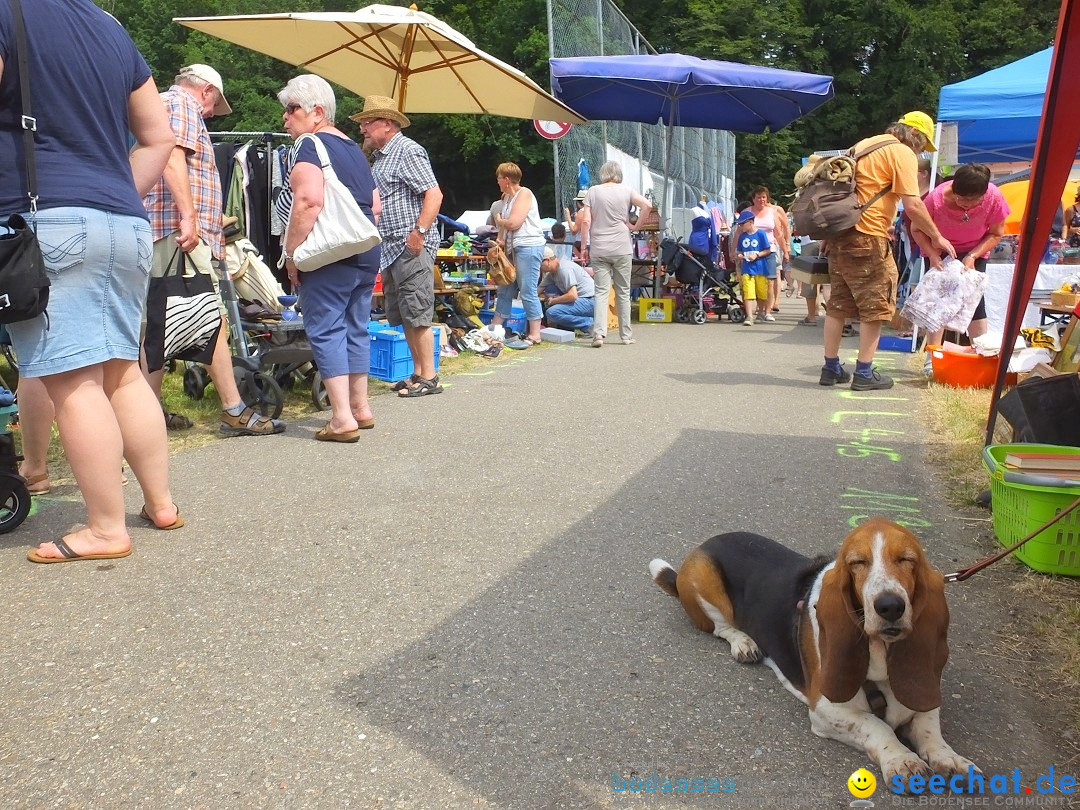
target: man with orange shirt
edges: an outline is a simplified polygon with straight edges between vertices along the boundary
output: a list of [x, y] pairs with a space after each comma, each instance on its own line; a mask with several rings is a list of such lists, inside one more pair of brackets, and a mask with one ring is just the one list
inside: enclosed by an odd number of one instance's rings
[[[851, 390], [875, 390], [891, 388], [894, 380], [874, 369], [872, 363], [883, 323], [890, 321], [894, 313], [898, 273], [892, 254], [889, 230], [902, 199], [905, 211], [938, 251], [954, 257], [956, 252], [935, 226], [920, 197], [918, 178], [918, 154], [936, 150], [933, 140], [934, 123], [926, 113], [915, 111], [906, 114], [887, 128], [886, 134], [864, 139], [852, 147], [855, 153], [882, 142], [887, 144], [863, 156], [856, 164], [855, 176], [858, 198], [863, 204], [882, 191], [887, 192], [867, 207], [855, 227], [821, 246], [821, 255], [828, 255], [831, 292], [824, 331], [824, 363], [818, 383], [823, 387], [851, 381]], [[845, 319], [857, 320], [861, 325], [859, 354], [854, 375], [844, 370], [839, 361], [839, 350]]]

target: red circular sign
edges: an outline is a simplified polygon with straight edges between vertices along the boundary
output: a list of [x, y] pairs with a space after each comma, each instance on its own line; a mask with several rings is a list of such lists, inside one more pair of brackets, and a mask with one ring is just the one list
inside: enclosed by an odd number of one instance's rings
[[566, 135], [571, 129], [571, 123], [539, 120], [533, 120], [534, 127], [539, 134], [543, 137], [550, 140], [556, 140]]

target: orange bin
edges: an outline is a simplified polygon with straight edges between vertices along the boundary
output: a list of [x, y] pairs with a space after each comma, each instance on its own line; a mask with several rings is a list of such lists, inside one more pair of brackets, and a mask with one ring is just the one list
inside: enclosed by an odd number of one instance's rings
[[[940, 346], [929, 346], [932, 360], [933, 378], [935, 382], [960, 388], [992, 388], [996, 377], [999, 357], [995, 356], [983, 356], [973, 352], [959, 352], [947, 350]], [[1016, 374], [1008, 374], [1005, 381], [1010, 384], [1015, 383]]]

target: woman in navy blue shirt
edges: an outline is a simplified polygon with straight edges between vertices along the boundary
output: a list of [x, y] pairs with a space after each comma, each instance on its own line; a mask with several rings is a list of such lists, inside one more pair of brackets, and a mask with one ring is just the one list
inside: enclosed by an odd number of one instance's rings
[[[21, 130], [19, 65], [11, 4], [0, 5], [0, 218], [19, 212], [36, 227], [51, 285], [46, 314], [7, 326], [20, 363], [20, 403], [27, 435], [48, 433], [38, 429], [51, 420], [53, 403], [62, 445], [87, 507], [87, 526], [39, 546], [28, 558], [40, 563], [121, 557], [131, 553], [120, 472], [125, 456], [143, 489], [144, 513], [159, 526], [183, 525], [169, 491], [167, 438], [159, 404], [139, 368], [140, 328], [150, 271], [151, 233], [142, 198], [160, 177], [175, 141], [147, 64], [119, 22], [88, 0], [37, 0], [23, 4], [33, 109], [37, 119], [35, 158], [39, 200], [36, 215], [29, 212]], [[134, 134], [135, 145], [129, 154], [128, 133]]]
[[[315, 436], [321, 441], [356, 442], [361, 430], [375, 427], [367, 391], [370, 356], [369, 322], [374, 281], [379, 267], [379, 247], [301, 275], [290, 257], [309, 235], [323, 206], [324, 177], [315, 144], [306, 138], [295, 148], [285, 187], [278, 201], [280, 213], [287, 222], [285, 250], [287, 274], [298, 292], [306, 332], [331, 405], [332, 418]], [[290, 80], [277, 97], [284, 107], [283, 121], [286, 131], [295, 139], [309, 132], [323, 144], [338, 179], [347, 187], [365, 215], [372, 219], [379, 211], [378, 192], [367, 160], [360, 147], [333, 125], [337, 103], [329, 83], [316, 75], [303, 75]]]

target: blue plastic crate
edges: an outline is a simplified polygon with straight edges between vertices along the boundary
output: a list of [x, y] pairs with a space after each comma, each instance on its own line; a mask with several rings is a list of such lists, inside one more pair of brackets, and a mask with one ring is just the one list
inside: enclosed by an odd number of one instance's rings
[[[525, 315], [524, 307], [512, 306], [512, 316], [504, 322], [507, 327], [519, 333], [524, 333], [527, 328], [527, 321]], [[495, 314], [494, 310], [488, 309], [483, 309], [479, 311], [478, 317], [485, 324], [490, 324]]]
[[[371, 345], [370, 375], [385, 382], [395, 382], [409, 377], [414, 372], [414, 364], [401, 326], [395, 327], [373, 323], [369, 326]], [[433, 329], [435, 370], [438, 371], [440, 362], [439, 341], [440, 341], [439, 326], [435, 325]]]

